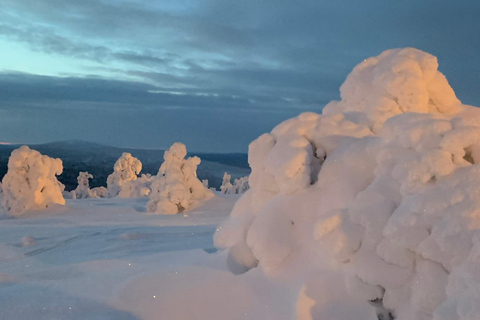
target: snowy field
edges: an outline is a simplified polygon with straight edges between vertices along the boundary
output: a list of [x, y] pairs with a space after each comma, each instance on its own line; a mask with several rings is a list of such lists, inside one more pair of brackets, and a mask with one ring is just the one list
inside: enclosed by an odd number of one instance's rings
[[[228, 216], [238, 195], [218, 195], [203, 206], [185, 214], [173, 215], [149, 215], [144, 212], [147, 199], [99, 199], [67, 200], [66, 207], [58, 210], [53, 216], [51, 212], [37, 213], [32, 217], [0, 220], [0, 320], [58, 319], [208, 319], [247, 319], [251, 310], [269, 296], [260, 290], [268, 290], [268, 286], [259, 287], [260, 292], [254, 292], [236, 276], [226, 270], [224, 254], [214, 254], [213, 235], [218, 224]], [[268, 309], [268, 303], [262, 307]]]

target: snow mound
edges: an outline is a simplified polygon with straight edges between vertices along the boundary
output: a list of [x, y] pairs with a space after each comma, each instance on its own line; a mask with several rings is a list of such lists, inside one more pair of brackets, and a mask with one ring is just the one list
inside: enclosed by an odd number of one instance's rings
[[122, 190], [123, 185], [129, 182], [137, 179], [137, 176], [140, 172], [142, 168], [142, 163], [138, 159], [134, 157], [129, 153], [124, 152], [114, 165], [114, 172], [107, 177], [107, 196], [111, 198], [112, 197], [116, 197]]
[[65, 201], [62, 194], [64, 187], [55, 177], [63, 172], [62, 160], [51, 158], [36, 151], [31, 149], [27, 146], [22, 146], [12, 152], [8, 164], [8, 170], [2, 181], [2, 205], [10, 215], [17, 216], [28, 210], [43, 210], [54, 204], [64, 205]]
[[151, 192], [149, 196], [150, 200], [147, 204], [147, 211], [151, 213], [176, 214], [187, 210], [195, 206], [200, 200], [209, 199], [214, 196], [213, 192], [205, 187], [203, 183], [197, 178], [196, 170], [201, 161], [197, 156], [185, 159], [187, 152], [186, 147], [183, 143], [176, 142], [164, 153], [164, 161], [161, 166], [157, 175], [151, 185]]
[[[218, 228], [214, 239], [217, 247], [229, 249], [229, 265], [233, 272], [258, 266], [268, 274], [284, 273], [291, 277], [298, 277], [302, 274], [315, 274], [317, 278], [329, 270], [342, 273], [343, 284], [337, 282], [330, 286], [344, 286], [349, 295], [374, 309], [370, 301], [379, 301], [396, 319], [411, 320], [479, 319], [480, 315], [480, 271], [480, 140], [480, 110], [460, 103], [446, 79], [438, 70], [437, 58], [414, 48], [387, 50], [377, 57], [367, 59], [355, 67], [340, 89], [342, 100], [329, 103], [321, 114], [305, 113], [280, 124], [269, 133], [263, 135], [249, 145], [249, 162], [252, 172], [249, 178], [250, 188], [237, 202], [228, 220]], [[298, 305], [314, 305], [318, 307], [297, 312], [315, 318], [314, 309], [320, 314], [321, 296], [309, 296], [308, 290], [300, 292]], [[311, 278], [304, 276], [305, 288], [312, 288]], [[310, 319], [304, 315], [298, 319]]]

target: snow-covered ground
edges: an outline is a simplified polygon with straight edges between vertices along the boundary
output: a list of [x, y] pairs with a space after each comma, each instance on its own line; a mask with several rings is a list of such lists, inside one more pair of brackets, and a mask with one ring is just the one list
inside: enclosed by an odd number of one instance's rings
[[285, 308], [270, 309], [275, 295], [266, 294], [272, 289], [259, 272], [249, 273], [250, 284], [227, 271], [224, 254], [214, 253], [213, 236], [217, 226], [229, 214], [238, 195], [218, 195], [203, 206], [184, 214], [174, 215], [148, 215], [145, 211], [146, 199], [97, 199], [67, 200], [66, 207], [54, 213], [48, 211], [29, 217], [0, 220], [0, 320], [59, 319], [252, 319], [250, 312], [259, 312], [265, 309], [266, 319], [278, 319]]

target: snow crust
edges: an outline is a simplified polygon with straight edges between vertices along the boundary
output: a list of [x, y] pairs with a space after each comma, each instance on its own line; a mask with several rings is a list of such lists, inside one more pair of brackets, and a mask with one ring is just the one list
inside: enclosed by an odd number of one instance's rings
[[[480, 181], [480, 109], [461, 104], [444, 76], [438, 70], [437, 57], [413, 48], [386, 50], [377, 57], [366, 59], [354, 68], [340, 89], [341, 101], [330, 102], [320, 114], [308, 112], [284, 122], [251, 143], [249, 147], [249, 162], [252, 172], [249, 178], [250, 189], [239, 199], [226, 222], [218, 228], [214, 238], [216, 246], [228, 250], [228, 263], [232, 272], [240, 273], [257, 266], [268, 276], [298, 278], [304, 283], [298, 295], [297, 319], [351, 319], [353, 313], [356, 319], [376, 319], [382, 308], [399, 320], [471, 320], [480, 318]], [[346, 316], [328, 314], [332, 304], [350, 312]], [[381, 301], [380, 309], [370, 301]]]
[[25, 212], [31, 210], [42, 210], [47, 208], [54, 204], [64, 205], [65, 201], [62, 194], [64, 187], [55, 177], [63, 172], [62, 160], [51, 158], [36, 151], [31, 149], [27, 146], [23, 146], [11, 152], [8, 164], [8, 170], [2, 181], [2, 206], [11, 216], [20, 216]]
[[150, 200], [147, 204], [147, 211], [151, 213], [176, 214], [187, 210], [194, 207], [199, 204], [201, 200], [207, 200], [214, 196], [213, 192], [207, 188], [197, 177], [196, 170], [201, 161], [197, 156], [186, 158], [187, 152], [186, 147], [183, 143], [176, 142], [164, 153], [164, 160], [155, 179], [151, 183], [151, 191], [149, 195]]

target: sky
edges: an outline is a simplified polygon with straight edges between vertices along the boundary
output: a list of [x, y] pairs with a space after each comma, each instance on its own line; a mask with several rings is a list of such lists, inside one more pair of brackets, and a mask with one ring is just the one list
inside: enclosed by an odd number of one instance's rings
[[113, 0], [0, 0], [0, 142], [25, 143], [30, 144], [64, 140], [82, 140], [122, 147], [153, 148], [166, 148], [176, 141], [184, 142], [190, 151], [221, 152], [246, 152], [250, 142], [279, 123], [304, 111], [320, 112], [325, 104], [339, 97], [339, 88], [352, 68], [364, 59], [391, 48], [416, 47], [438, 57], [440, 68], [464, 104], [480, 105], [480, 40], [480, 0], [438, 0], [434, 1], [404, 0], [287, 1], [283, 0], [176, 0], [172, 1], [142, 0], [131, 1]]

